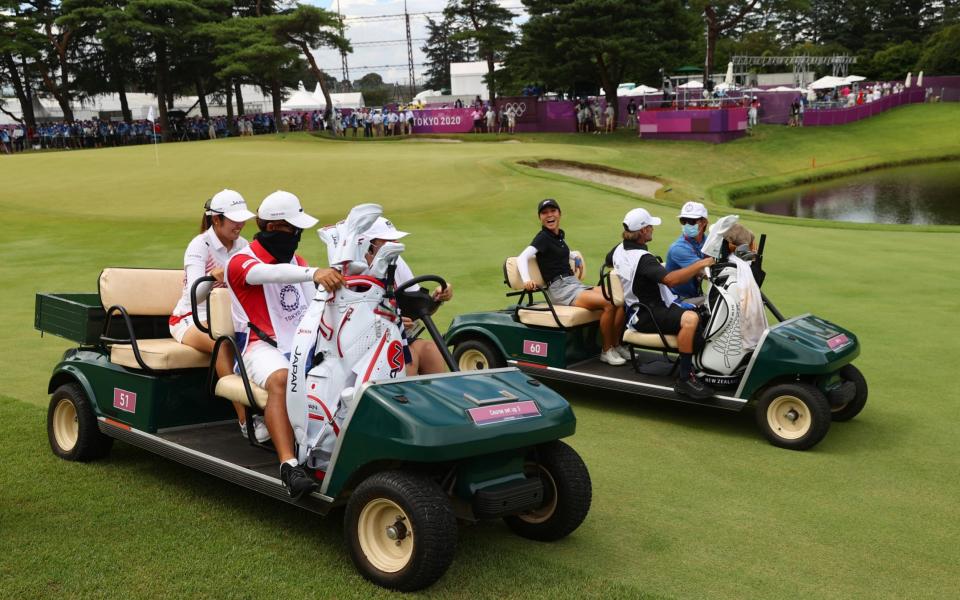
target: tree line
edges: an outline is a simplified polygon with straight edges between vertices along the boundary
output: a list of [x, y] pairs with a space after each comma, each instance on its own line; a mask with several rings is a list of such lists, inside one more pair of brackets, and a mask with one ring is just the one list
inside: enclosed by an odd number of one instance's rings
[[[871, 79], [892, 79], [923, 68], [929, 74], [960, 74], [960, 0], [603, 0], [522, 0], [523, 19], [494, 0], [449, 0], [441, 18], [427, 22], [425, 88], [449, 89], [450, 63], [477, 60], [486, 63], [489, 96], [517, 94], [531, 83], [542, 89], [578, 94], [599, 89], [611, 100], [620, 81], [659, 83], [664, 74], [681, 65], [699, 65], [708, 75], [735, 55], [852, 54], [859, 59], [854, 71]], [[165, 134], [169, 132], [167, 111], [176, 95], [197, 95], [201, 116], [209, 118], [206, 97], [213, 94], [225, 103], [229, 120], [244, 113], [241, 84], [254, 84], [270, 92], [275, 120], [280, 120], [281, 90], [299, 80], [319, 85], [328, 105], [335, 78], [319, 69], [310, 49], [326, 47], [349, 52], [351, 48], [339, 17], [330, 11], [285, 0], [0, 0], [0, 86], [11, 90], [21, 105], [24, 124], [35, 128], [34, 101], [37, 92], [56, 99], [67, 121], [73, 120], [72, 102], [103, 93], [118, 93], [124, 120], [132, 119], [125, 95], [131, 91], [153, 92], [159, 99], [159, 120]], [[365, 90], [383, 89], [380, 76], [372, 73], [358, 83]]]
[[[960, 74], [960, 0], [692, 0], [521, 0], [527, 17], [519, 23], [494, 0], [449, 0], [442, 19], [430, 20], [424, 52], [427, 56], [426, 86], [437, 90], [450, 88], [449, 62], [480, 59], [488, 63], [487, 83], [491, 97], [496, 93], [513, 95], [532, 83], [543, 89], [577, 94], [602, 88], [608, 100], [614, 98], [618, 84], [627, 81], [661, 84], [662, 76], [683, 65], [699, 65], [707, 76], [721, 70], [733, 55], [771, 56], [798, 55], [825, 56], [847, 54], [857, 57], [855, 72], [870, 79], [895, 79], [924, 68], [928, 74]], [[494, 62], [506, 65], [494, 73]]]
[[[272, 94], [274, 119], [279, 122], [283, 87], [299, 79], [319, 82], [328, 107], [332, 106], [329, 90], [330, 78], [318, 68], [310, 49], [324, 47], [351, 50], [336, 14], [319, 8], [276, 0], [37, 0], [27, 2], [0, 0], [0, 85], [11, 88], [19, 101], [24, 125], [36, 128], [33, 100], [38, 91], [57, 100], [66, 121], [73, 121], [72, 102], [103, 93], [118, 93], [124, 120], [132, 121], [126, 94], [134, 89], [154, 93], [158, 99], [158, 119], [165, 136], [169, 135], [168, 114], [175, 95], [196, 95], [203, 119], [210, 119], [205, 97], [210, 94], [225, 98], [229, 123], [244, 113], [241, 84], [258, 85]], [[0, 111], [14, 115], [2, 105]]]

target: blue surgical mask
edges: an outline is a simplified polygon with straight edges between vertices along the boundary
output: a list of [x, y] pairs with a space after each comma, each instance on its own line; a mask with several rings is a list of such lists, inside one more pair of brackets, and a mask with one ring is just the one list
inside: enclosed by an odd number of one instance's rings
[[683, 224], [682, 227], [682, 232], [685, 237], [691, 238], [695, 238], [699, 233], [699, 229], [698, 225], [694, 224]]

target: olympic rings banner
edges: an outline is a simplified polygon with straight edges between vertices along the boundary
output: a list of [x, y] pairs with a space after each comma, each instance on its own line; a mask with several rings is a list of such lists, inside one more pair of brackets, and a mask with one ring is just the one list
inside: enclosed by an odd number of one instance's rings
[[528, 96], [521, 96], [517, 97], [500, 97], [496, 102], [498, 111], [504, 111], [512, 107], [516, 115], [517, 123], [536, 123], [539, 119], [538, 109], [540, 104], [536, 97]]

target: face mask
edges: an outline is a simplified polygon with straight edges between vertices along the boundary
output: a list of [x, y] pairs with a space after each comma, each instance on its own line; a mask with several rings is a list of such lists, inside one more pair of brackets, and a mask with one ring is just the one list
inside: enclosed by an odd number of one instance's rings
[[298, 246], [302, 234], [302, 230], [297, 230], [296, 234], [283, 231], [261, 231], [254, 236], [274, 258], [280, 263], [289, 263], [293, 256]]
[[699, 229], [698, 225], [694, 224], [683, 224], [682, 227], [682, 232], [685, 237], [691, 238], [695, 238], [699, 233]]

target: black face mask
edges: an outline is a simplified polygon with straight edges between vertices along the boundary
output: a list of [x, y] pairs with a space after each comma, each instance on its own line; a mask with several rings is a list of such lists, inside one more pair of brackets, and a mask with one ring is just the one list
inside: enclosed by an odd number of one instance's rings
[[289, 263], [293, 257], [301, 238], [302, 230], [298, 229], [295, 234], [284, 231], [260, 231], [254, 236], [267, 251], [276, 259], [278, 263]]

